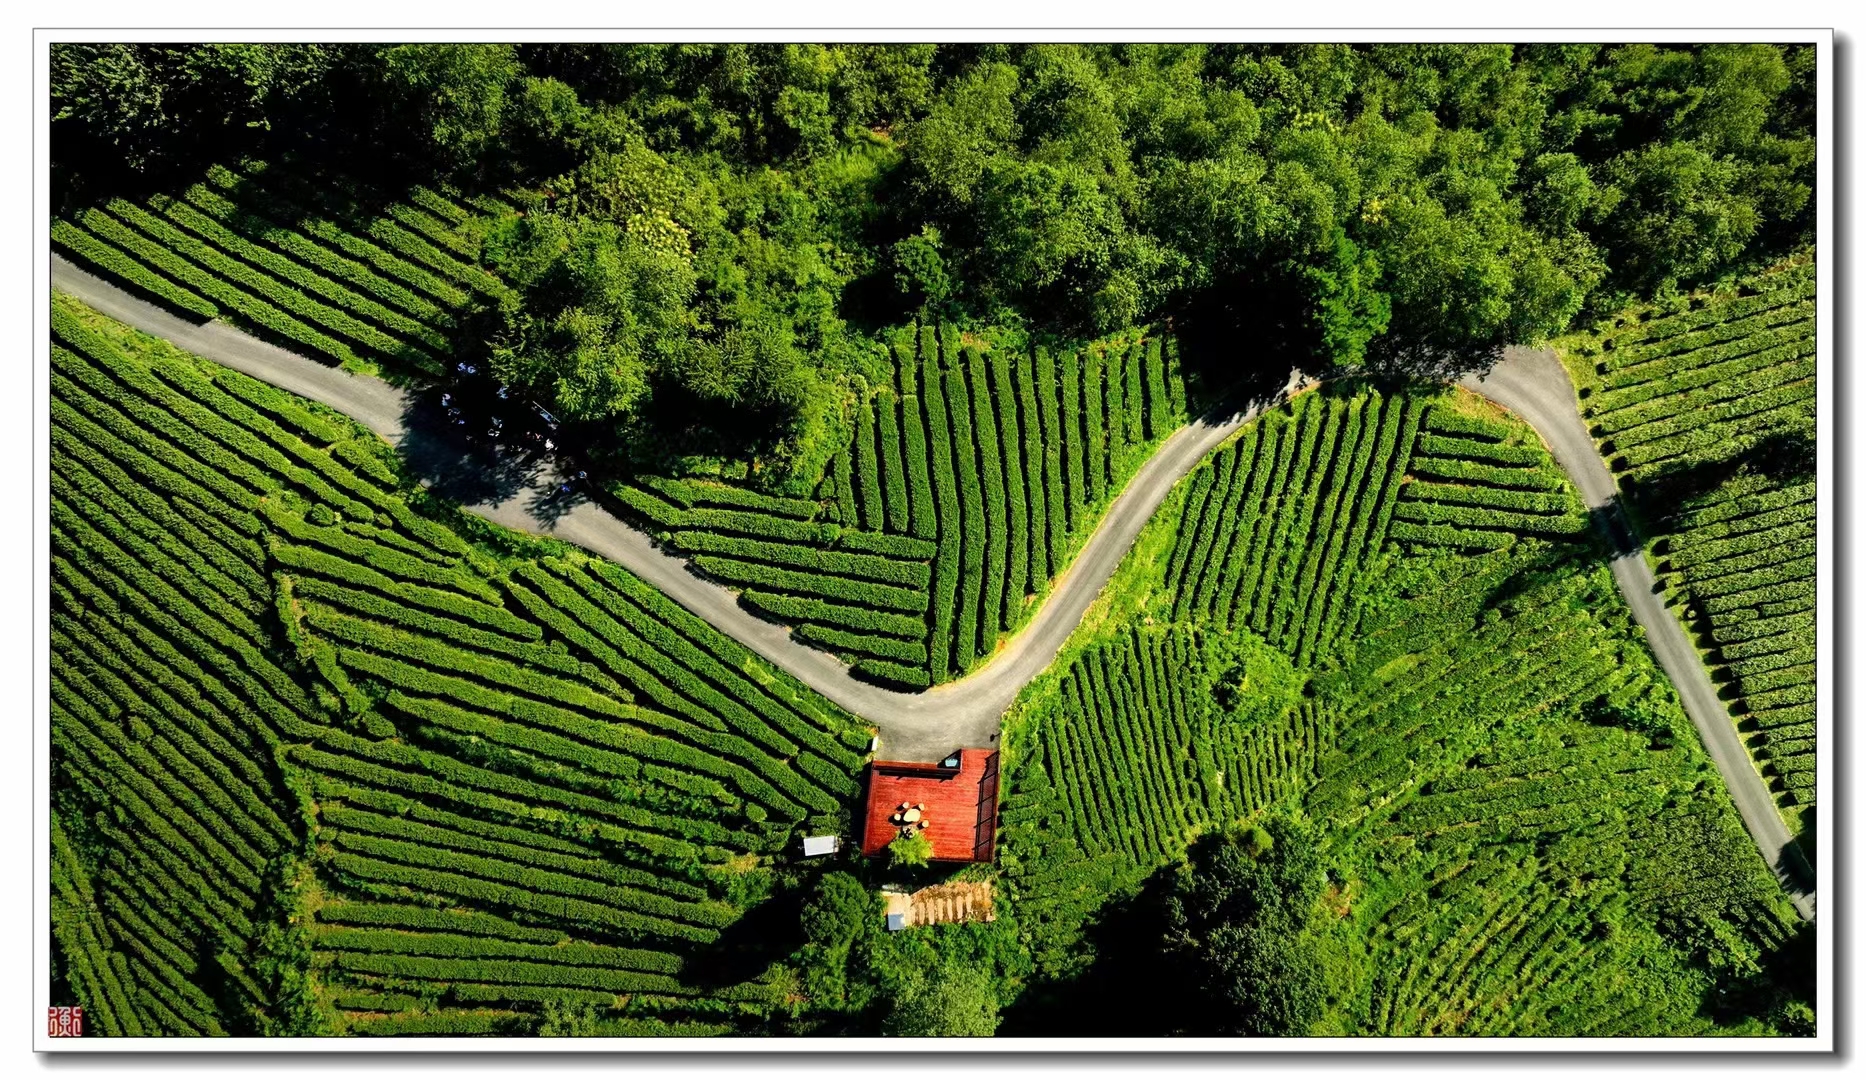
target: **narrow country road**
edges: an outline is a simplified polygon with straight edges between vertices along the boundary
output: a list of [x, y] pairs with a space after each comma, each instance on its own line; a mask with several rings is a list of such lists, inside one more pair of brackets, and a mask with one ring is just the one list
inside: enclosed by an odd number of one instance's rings
[[1511, 348], [1486, 376], [1466, 376], [1459, 384], [1515, 412], [1538, 432], [1612, 540], [1616, 552], [1610, 568], [1633, 616], [1645, 630], [1648, 644], [1678, 692], [1684, 708], [1721, 775], [1748, 832], [1804, 918], [1815, 919], [1815, 879], [1776, 808], [1773, 797], [1747, 752], [1702, 660], [1679, 621], [1664, 603], [1652, 570], [1620, 511], [1618, 489], [1578, 411], [1576, 397], [1565, 369], [1550, 349]]
[[[959, 746], [987, 746], [997, 740], [1000, 718], [1022, 688], [1050, 664], [1170, 489], [1223, 440], [1295, 387], [1295, 376], [1281, 394], [1226, 417], [1198, 419], [1168, 438], [1128, 483], [1033, 619], [983, 667], [960, 680], [918, 693], [899, 693], [856, 680], [833, 656], [793, 641], [786, 629], [740, 608], [734, 593], [691, 572], [685, 562], [658, 549], [649, 537], [587, 500], [561, 501], [554, 497], [555, 479], [544, 466], [463, 461], [429, 436], [416, 395], [377, 379], [356, 376], [277, 347], [221, 323], [195, 324], [149, 304], [53, 255], [53, 284], [102, 313], [192, 352], [347, 414], [403, 450], [418, 474], [473, 513], [512, 529], [554, 536], [621, 564], [709, 623], [878, 729], [884, 758], [935, 761]], [[1548, 350], [1511, 349], [1486, 377], [1466, 377], [1460, 384], [1517, 413], [1540, 433], [1589, 506], [1601, 514], [1620, 552], [1612, 564], [1616, 580], [1666, 673], [1671, 677], [1750, 834], [1805, 918], [1814, 917], [1812, 879], [1684, 631], [1656, 595], [1654, 577], [1618, 514], [1616, 488], [1580, 418], [1566, 374]], [[484, 468], [506, 472], [476, 491], [449, 480]]]
[[104, 314], [218, 363], [341, 411], [404, 450], [415, 471], [470, 512], [512, 529], [552, 536], [617, 562], [720, 630], [878, 728], [884, 758], [935, 761], [961, 746], [989, 746], [997, 739], [1000, 717], [1026, 684], [1049, 665], [1169, 491], [1218, 444], [1280, 396], [1225, 418], [1196, 420], [1167, 439], [1117, 497], [1090, 539], [1052, 589], [1036, 616], [985, 665], [964, 678], [917, 694], [892, 691], [855, 679], [837, 658], [793, 640], [787, 629], [742, 609], [734, 593], [691, 572], [686, 561], [663, 552], [650, 537], [587, 500], [561, 501], [554, 497], [556, 478], [535, 464], [477, 492], [448, 484], [448, 474], [463, 471], [414, 419], [422, 407], [414, 393], [314, 361], [220, 323], [196, 324], [155, 307], [53, 255], [53, 284]]

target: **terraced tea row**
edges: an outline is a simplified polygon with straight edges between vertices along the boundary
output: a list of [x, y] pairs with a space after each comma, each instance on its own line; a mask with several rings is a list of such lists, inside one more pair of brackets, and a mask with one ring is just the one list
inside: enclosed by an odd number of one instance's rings
[[1640, 514], [1671, 602], [1694, 631], [1758, 762], [1784, 809], [1804, 813], [1815, 804], [1815, 490], [1812, 455], [1815, 358], [1815, 268], [1808, 254], [1784, 268], [1745, 280], [1732, 292], [1698, 297], [1682, 313], [1634, 313], [1604, 332], [1570, 341], [1570, 360], [1594, 434]]
[[478, 265], [477, 218], [504, 208], [485, 199], [469, 207], [428, 190], [415, 189], [410, 201], [373, 216], [341, 187], [314, 186], [283, 171], [252, 164], [240, 172], [218, 166], [178, 197], [156, 196], [141, 206], [119, 198], [52, 223], [53, 246], [67, 257], [172, 310], [206, 319], [227, 318], [277, 343], [352, 367], [382, 363], [400, 372], [443, 371], [460, 315], [476, 303], [498, 302], [509, 290]]
[[1038, 604], [1050, 577], [1060, 573], [1105, 506], [1144, 459], [1145, 447], [1184, 420], [1185, 401], [1172, 344], [1155, 339], [1105, 341], [1058, 358], [984, 350], [962, 343], [956, 331], [927, 326], [896, 345], [891, 383], [872, 387], [859, 382], [850, 406], [851, 442], [831, 462], [813, 500], [767, 497], [727, 483], [654, 479], [614, 489], [617, 500], [709, 576], [742, 591], [744, 604], [792, 627], [799, 638], [849, 659], [857, 672], [882, 683], [913, 688], [946, 681], [988, 660], [1002, 634], [1016, 629]]
[[1190, 839], [1216, 825], [1246, 818], [1308, 788], [1332, 739], [1328, 719], [1307, 703], [1255, 724], [1238, 723], [1215, 699], [1211, 688], [1234, 669], [1224, 638], [1181, 625], [1128, 632], [1082, 652], [1058, 678], [1047, 706], [1035, 713], [1032, 756], [1017, 773], [1016, 790], [1002, 801], [1001, 819], [1011, 854], [1005, 870], [1039, 968], [1053, 975], [1071, 970], [1078, 959], [1073, 935], [1111, 896], [1127, 891], [1143, 873], [1182, 857]]
[[[1719, 786], [1705, 783], [1705, 756], [1623, 604], [1573, 493], [1526, 428], [1463, 394], [1387, 395], [1359, 391], [1307, 395], [1256, 422], [1187, 479], [1180, 511], [1155, 523], [1109, 589], [1114, 607], [1094, 621], [1061, 667], [1033, 684], [1007, 722], [1006, 745], [1015, 749], [1003, 814], [1010, 902], [1041, 979], [1033, 994], [1064, 993], [1109, 960], [1097, 954], [1148, 928], [1096, 930], [1105, 919], [1146, 919], [1142, 884], [1181, 858], [1194, 837], [1275, 814], [1294, 814], [1326, 832], [1330, 871], [1327, 901], [1348, 929], [1350, 985], [1330, 1029], [1400, 1035], [1648, 1034], [1680, 1031], [1716, 978], [1696, 951], [1702, 934], [1724, 935], [1748, 956], [1787, 948], [1794, 917]], [[1409, 505], [1494, 506], [1499, 516], [1447, 525], [1407, 514]], [[1547, 500], [1508, 505], [1492, 492], [1546, 494]]]
[[1745, 476], [1726, 482], [1710, 494], [1687, 501], [1675, 515], [1661, 520], [1664, 531], [1659, 566], [1672, 590], [1670, 596], [1703, 640], [1714, 644], [1714, 672], [1733, 690], [1733, 711], [1742, 718], [1753, 754], [1774, 782], [1785, 806], [1807, 808], [1815, 804], [1816, 522], [1815, 486], [1812, 480], [1784, 483], [1760, 476]]
[[598, 1028], [617, 1033], [707, 1033], [759, 1024], [777, 1006], [778, 990], [760, 981], [715, 984], [687, 967], [764, 887], [762, 866], [807, 819], [833, 826], [852, 796], [869, 734], [851, 718], [619, 569], [581, 555], [475, 549], [409, 503], [387, 446], [272, 389], [112, 326], [61, 296], [54, 309], [53, 696], [58, 798], [61, 970], [96, 1001], [99, 1034], [193, 1034], [282, 1029], [262, 955], [295, 865], [316, 875], [305, 943], [338, 1025], [362, 1034], [534, 1030], [547, 1007], [596, 1007]]
[[1599, 335], [1583, 410], [1614, 471], [1637, 481], [1652, 481], [1704, 463], [1728, 460], [1772, 435], [1812, 428], [1815, 372], [1814, 269], [1812, 260], [1746, 281], [1740, 295], [1707, 297], [1689, 312], [1632, 320]]
[[1191, 477], [1185, 518], [1166, 572], [1166, 585], [1176, 593], [1172, 616], [1250, 628], [1304, 664], [1353, 629], [1364, 576], [1388, 540], [1476, 552], [1506, 546], [1521, 536], [1576, 536], [1587, 521], [1545, 449], [1468, 396], [1430, 398], [1332, 391], [1304, 396], [1251, 428]]

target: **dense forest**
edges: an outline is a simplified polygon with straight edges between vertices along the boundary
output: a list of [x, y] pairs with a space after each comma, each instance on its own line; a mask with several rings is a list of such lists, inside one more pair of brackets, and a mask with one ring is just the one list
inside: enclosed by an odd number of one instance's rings
[[819, 468], [839, 434], [833, 404], [886, 328], [920, 315], [1011, 345], [1169, 325], [1220, 387], [1260, 366], [1434, 374], [1485, 367], [1504, 343], [1544, 340], [1640, 298], [1716, 284], [1810, 242], [1814, 220], [1813, 49], [1764, 45], [880, 45], [72, 44], [52, 50], [55, 199], [61, 212], [196, 181], [209, 164], [262, 159], [396, 193], [420, 183], [514, 200], [483, 237], [483, 259], [511, 288], [480, 300], [454, 343], [616, 447], [642, 449], [675, 434], [771, 462], [770, 477]]

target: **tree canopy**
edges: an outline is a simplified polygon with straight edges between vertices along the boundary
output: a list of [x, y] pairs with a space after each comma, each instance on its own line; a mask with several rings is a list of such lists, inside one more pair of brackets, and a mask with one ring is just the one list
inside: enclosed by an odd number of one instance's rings
[[1330, 967], [1341, 962], [1343, 952], [1321, 900], [1329, 882], [1312, 834], [1292, 819], [1277, 817], [1237, 833], [1207, 838], [1193, 846], [1165, 904], [1165, 952], [1192, 981], [1183, 1023], [1188, 1034], [1295, 1036], [1309, 1034], [1326, 1013], [1330, 988], [1345, 984]]
[[214, 159], [288, 156], [391, 182], [443, 182], [517, 196], [522, 215], [493, 224], [487, 256], [516, 288], [516, 300], [478, 325], [497, 371], [574, 416], [638, 432], [645, 418], [766, 454], [775, 466], [818, 460], [840, 381], [878, 354], [880, 329], [924, 313], [968, 327], [1009, 327], [1010, 338], [1081, 335], [1163, 321], [1226, 347], [1206, 357], [1221, 379], [1247, 363], [1441, 374], [1483, 368], [1505, 343], [1539, 341], [1626, 299], [1708, 284], [1812, 240], [1814, 51], [1777, 45], [1414, 44], [496, 45], [54, 45], [52, 83], [55, 180], [64, 205], [189, 175]]

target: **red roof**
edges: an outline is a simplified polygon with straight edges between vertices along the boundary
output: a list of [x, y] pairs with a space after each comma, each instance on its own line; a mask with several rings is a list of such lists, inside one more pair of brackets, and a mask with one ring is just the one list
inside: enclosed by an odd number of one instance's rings
[[863, 848], [864, 855], [879, 855], [901, 832], [889, 819], [903, 803], [924, 806], [925, 833], [932, 842], [934, 860], [961, 862], [990, 862], [994, 856], [997, 819], [998, 756], [995, 749], [967, 749], [959, 751], [957, 769], [936, 764], [880, 761], [870, 764]]

